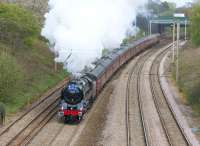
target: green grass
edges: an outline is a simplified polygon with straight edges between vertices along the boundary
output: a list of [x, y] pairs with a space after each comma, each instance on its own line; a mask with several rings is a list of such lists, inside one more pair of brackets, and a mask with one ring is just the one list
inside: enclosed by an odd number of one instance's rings
[[[179, 81], [177, 84], [180, 90], [186, 98], [188, 104], [192, 105], [193, 108], [199, 113], [200, 113], [200, 48], [198, 48], [194, 47], [190, 42], [185, 45], [180, 54], [180, 69], [179, 67], [180, 77]], [[175, 65], [172, 70], [173, 70], [173, 77], [175, 80]]]
[[65, 72], [61, 72], [56, 75], [52, 75], [52, 76], [48, 74], [44, 76], [39, 80], [36, 81], [29, 86], [22, 85], [22, 86], [21, 90], [19, 90], [13, 95], [12, 102], [10, 102], [6, 103], [6, 108], [8, 113], [13, 113], [25, 106], [25, 105], [29, 104], [39, 97], [43, 93], [55, 85], [65, 77], [66, 77], [66, 73]]
[[200, 1], [197, 1], [195, 5], [194, 3], [191, 13], [192, 11], [190, 20], [191, 22], [191, 28], [190, 26], [191, 37], [193, 44], [197, 45], [195, 46], [200, 46], [200, 29], [199, 25], [200, 21]]
[[5, 20], [0, 22], [0, 30], [4, 30], [0, 32], [0, 89], [0, 102], [4, 103], [8, 114], [14, 113], [21, 109], [28, 104], [32, 102], [39, 97], [46, 91], [54, 86], [60, 81], [66, 77], [68, 73], [62, 69], [62, 65], [58, 65], [58, 69], [55, 73], [54, 68], [54, 56], [49, 50], [46, 42], [40, 35], [40, 31], [41, 27], [38, 20], [32, 13], [25, 9], [16, 5], [12, 4], [0, 4], [0, 20]]
[[[4, 97], [1, 98], [7, 98], [11, 100], [3, 100], [3, 101], [6, 105], [6, 109], [7, 113], [13, 113], [17, 111], [26, 105], [39, 97], [39, 96], [50, 88], [57, 84], [58, 82], [62, 80], [67, 76], [67, 72], [63, 70], [61, 66], [59, 66], [59, 68], [57, 72], [54, 71], [54, 67], [53, 56], [49, 51], [47, 47], [44, 43], [39, 41], [40, 46], [37, 45], [37, 48], [35, 48], [22, 52], [12, 53], [13, 49], [7, 46], [0, 43], [0, 52], [4, 52], [5, 48], [7, 49], [7, 54], [13, 55], [12, 56], [13, 63], [18, 65], [20, 69], [20, 75], [18, 76], [23, 76], [18, 83], [14, 88], [10, 86], [9, 87], [10, 94], [5, 94], [5, 91], [4, 93]], [[9, 74], [11, 76], [16, 76], [16, 74], [14, 74], [13, 69], [10, 69]]]

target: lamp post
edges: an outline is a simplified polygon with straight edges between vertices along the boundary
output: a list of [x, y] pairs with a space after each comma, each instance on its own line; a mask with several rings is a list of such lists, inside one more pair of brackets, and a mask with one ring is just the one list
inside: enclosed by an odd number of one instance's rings
[[178, 82], [179, 78], [179, 41], [180, 35], [179, 37], [180, 33], [180, 22], [178, 22], [177, 25], [177, 57], [176, 70], [176, 82]]
[[150, 26], [148, 27], [150, 27], [149, 31], [151, 31], [149, 33], [151, 37], [152, 31], [152, 23], [150, 19]]
[[187, 39], [187, 20], [185, 20], [185, 42]]
[[[179, 46], [180, 32], [180, 28], [181, 18], [185, 18], [185, 14], [183, 13], [175, 13], [174, 16], [177, 20], [176, 24], [177, 22], [177, 47], [176, 62], [176, 82], [180, 81], [179, 80]], [[186, 31], [187, 20], [185, 20], [185, 40], [186, 38], [186, 33], [187, 29]]]
[[173, 42], [172, 55], [173, 55], [172, 58], [172, 62], [176, 61], [175, 60], [175, 33], [176, 25], [174, 21], [173, 26]]

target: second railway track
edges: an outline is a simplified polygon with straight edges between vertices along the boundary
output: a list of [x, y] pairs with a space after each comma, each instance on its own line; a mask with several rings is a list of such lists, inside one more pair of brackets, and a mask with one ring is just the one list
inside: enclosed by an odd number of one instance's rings
[[170, 146], [184, 146], [191, 145], [189, 141], [188, 142], [187, 137], [183, 132], [176, 118], [171, 110], [170, 106], [169, 106], [160, 84], [159, 75], [159, 71], [160, 63], [162, 59], [168, 50], [161, 52], [153, 61], [150, 71], [150, 75], [149, 77], [152, 95], [153, 95], [153, 98], [158, 114], [164, 130]]
[[139, 103], [141, 102], [139, 96], [138, 92], [139, 88], [137, 83], [139, 78], [138, 77], [144, 65], [146, 60], [154, 53], [155, 53], [155, 50], [148, 50], [150, 51], [146, 52], [138, 58], [134, 66], [131, 70], [130, 70], [127, 84], [126, 97], [126, 103], [125, 107], [126, 115], [126, 128], [127, 142], [127, 146], [136, 145], [145, 146], [147, 143], [146, 129], [144, 123], [144, 118], [142, 109], [142, 105]]
[[[127, 146], [135, 145], [154, 146], [156, 143], [154, 140], [151, 128], [149, 128], [147, 115], [144, 109], [146, 108], [144, 103], [143, 103], [145, 99], [143, 99], [141, 93], [146, 91], [142, 90], [141, 80], [141, 76], [145, 74], [148, 78], [150, 86], [149, 93], [151, 93], [152, 99], [159, 118], [160, 124], [160, 128], [162, 132], [161, 138], [165, 139], [163, 143], [160, 139], [160, 144], [158, 141], [157, 145], [181, 146], [191, 145], [187, 139], [187, 136], [184, 134], [170, 109], [170, 107], [166, 101], [165, 97], [161, 88], [159, 80], [159, 75], [158, 71], [161, 60], [165, 54], [169, 49], [172, 45], [168, 45], [160, 50], [156, 51], [147, 52], [142, 55], [135, 64], [131, 71], [129, 72], [129, 76], [127, 84], [126, 103], [126, 120], [127, 142]], [[148, 73], [143, 71], [144, 66], [148, 60], [149, 68]], [[140, 123], [138, 122], [140, 119]], [[148, 95], [147, 93], [144, 94]]]
[[[145, 52], [136, 58], [135, 64], [129, 72], [126, 93], [126, 106], [125, 104], [126, 112], [126, 126], [127, 142], [127, 146], [135, 145], [144, 146], [168, 145], [179, 146], [183, 146], [190, 145], [186, 137], [183, 133], [178, 123], [165, 98], [159, 82], [159, 75], [158, 73], [160, 62], [170, 45], [169, 45], [159, 50], [152, 49]], [[34, 106], [17, 120], [11, 124], [0, 133], [0, 146], [15, 145], [27, 145], [38, 133], [54, 116], [56, 114], [58, 101], [60, 94], [60, 87], [53, 92], [40, 102]], [[155, 111], [157, 111], [161, 127], [162, 134], [161, 138], [165, 139], [164, 145], [161, 142], [158, 144], [154, 144], [155, 137], [152, 138], [152, 130], [150, 129], [148, 124], [149, 120], [145, 110], [145, 104], [144, 91], [143, 87], [145, 87], [144, 79], [148, 80], [150, 87], [148, 90], [152, 97], [152, 102], [155, 106]], [[149, 64], [149, 71], [144, 73], [145, 64]], [[53, 141], [58, 137], [53, 137], [51, 144], [54, 145], [57, 141]], [[66, 129], [61, 126], [60, 129], [63, 131], [57, 131], [61, 133]], [[77, 128], [72, 128], [75, 132]]]
[[36, 103], [13, 122], [7, 126], [1, 131], [0, 136], [0, 144], [1, 146], [14, 145], [22, 145], [26, 144], [30, 140], [39, 132], [42, 127], [46, 125], [51, 118], [56, 114], [57, 108], [58, 100], [60, 96], [60, 91], [65, 83], [69, 80], [67, 79], [62, 82], [54, 89], [48, 93], [40, 100]]

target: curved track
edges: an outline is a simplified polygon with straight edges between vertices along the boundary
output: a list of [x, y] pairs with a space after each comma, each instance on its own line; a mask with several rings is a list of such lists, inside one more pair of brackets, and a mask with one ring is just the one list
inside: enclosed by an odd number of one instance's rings
[[[145, 93], [147, 95], [151, 92], [152, 99], [159, 118], [160, 124], [160, 132], [162, 133], [162, 137], [164, 142], [157, 142], [157, 144], [173, 146], [184, 146], [191, 145], [187, 138], [176, 119], [167, 102], [163, 93], [162, 89], [160, 85], [159, 76], [158, 72], [161, 60], [167, 52], [172, 45], [169, 45], [153, 53], [153, 51], [149, 53], [145, 53], [144, 55], [139, 58], [135, 65], [130, 72], [127, 84], [126, 99], [126, 124], [127, 142], [127, 146], [136, 145], [140, 145], [153, 146], [156, 144], [155, 140], [155, 136], [153, 136], [151, 128], [149, 126], [149, 116], [145, 113], [146, 107], [144, 102], [146, 102], [144, 96], [144, 91], [143, 87], [145, 76], [149, 77], [147, 79], [150, 85], [149, 93]], [[142, 124], [138, 125], [135, 129], [137, 132], [140, 139], [136, 138], [136, 133], [134, 136], [133, 123], [134, 125], [133, 115], [133, 106], [137, 106], [139, 114], [138, 115]], [[146, 71], [144, 74], [145, 67], [147, 68], [149, 66], [148, 74]], [[133, 92], [137, 92], [137, 94], [135, 97], [132, 96]], [[142, 132], [137, 131], [138, 126], [141, 126], [139, 128]], [[149, 64], [146, 67], [145, 64]], [[135, 89], [135, 91], [130, 91]], [[131, 103], [136, 102], [133, 104]]]
[[[137, 116], [141, 123], [139, 126], [140, 130], [144, 131], [141, 133], [140, 134], [141, 139], [139, 139], [137, 144], [141, 145], [145, 145], [147, 144], [146, 129], [144, 123], [144, 119], [142, 111], [142, 106], [140, 103], [139, 93], [137, 97], [139, 98], [135, 98], [134, 101], [132, 101], [134, 97], [132, 96], [133, 94], [131, 93], [133, 89], [136, 89], [135, 92], [138, 92], [138, 87], [133, 86], [136, 85], [137, 85], [138, 79], [139, 78], [137, 78], [141, 71], [145, 63], [145, 59], [146, 60], [152, 55], [153, 51], [149, 51], [140, 56], [134, 66], [131, 70], [129, 74], [128, 79], [126, 93], [126, 103], [125, 107], [126, 115], [126, 128], [127, 142], [127, 146], [131, 146], [134, 143], [132, 138], [134, 134], [132, 132], [134, 128], [132, 128], [132, 124], [135, 124], [131, 121], [134, 121], [132, 116], [131, 113], [133, 109], [132, 110], [132, 106], [135, 107], [137, 106], [139, 114]], [[130, 103], [135, 103], [134, 105]], [[135, 116], [137, 115], [133, 115]], [[135, 118], [137, 117], [133, 117]]]
[[[144, 83], [144, 69], [146, 64], [149, 63], [150, 64], [148, 72], [148, 79], [150, 86], [149, 92], [151, 93], [152, 99], [155, 106], [155, 111], [157, 111], [161, 127], [162, 135], [164, 135], [166, 140], [164, 145], [177, 146], [185, 146], [190, 144], [186, 136], [176, 120], [176, 119], [166, 100], [160, 85], [159, 76], [158, 72], [161, 59], [168, 50], [167, 50], [170, 46], [170, 45], [160, 50], [152, 49], [147, 51], [137, 58], [137, 60], [134, 66], [129, 72], [127, 85], [126, 92], [126, 101], [125, 105], [126, 115], [125, 117], [126, 123], [127, 146], [135, 145], [144, 146], [154, 146], [153, 138], [151, 137], [152, 133], [148, 126], [148, 116], [145, 112], [145, 103], [144, 95], [142, 95]], [[57, 106], [60, 93], [61, 86], [48, 95], [33, 106], [26, 112], [2, 131], [0, 134], [0, 145], [4, 146], [11, 145], [25, 145], [30, 144], [33, 139], [47, 124], [55, 115], [57, 111]], [[60, 125], [57, 131], [53, 131], [57, 134], [54, 134], [53, 138], [49, 141], [49, 145], [59, 145], [60, 139], [60, 135], [66, 134], [66, 127], [68, 132], [68, 137], [63, 137], [63, 141], [66, 145], [66, 141], [70, 145], [73, 136], [78, 130], [80, 126], [68, 126]]]
[[25, 144], [41, 130], [56, 113], [57, 112], [57, 108], [58, 100], [60, 96], [60, 91], [63, 87], [63, 85], [69, 80], [67, 79], [63, 81], [54, 89], [53, 89], [41, 98], [37, 103], [33, 104], [33, 106], [25, 112], [13, 122], [3, 129], [0, 134], [0, 145], [4, 146], [11, 145], [23, 145]]
[[161, 122], [167, 138], [169, 145], [174, 146], [184, 146], [191, 145], [184, 132], [183, 132], [181, 127], [177, 121], [176, 118], [173, 113], [170, 106], [169, 106], [160, 84], [159, 75], [159, 71], [160, 63], [162, 59], [168, 50], [165, 51], [160, 53], [157, 58], [153, 61], [150, 71], [150, 76], [149, 81], [150, 79], [151, 90], [153, 97], [154, 102]]

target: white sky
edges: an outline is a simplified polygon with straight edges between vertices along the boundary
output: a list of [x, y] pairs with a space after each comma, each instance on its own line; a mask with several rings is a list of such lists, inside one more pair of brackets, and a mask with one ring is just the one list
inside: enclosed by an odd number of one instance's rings
[[160, 0], [163, 1], [173, 2], [177, 4], [177, 7], [183, 6], [184, 4], [188, 2], [192, 2], [194, 0]]

